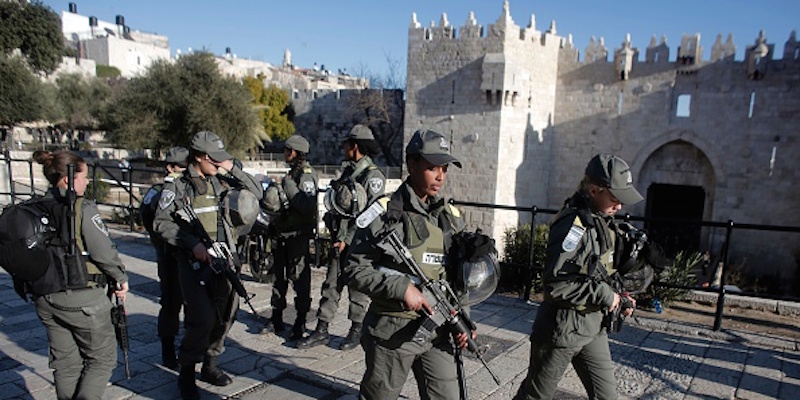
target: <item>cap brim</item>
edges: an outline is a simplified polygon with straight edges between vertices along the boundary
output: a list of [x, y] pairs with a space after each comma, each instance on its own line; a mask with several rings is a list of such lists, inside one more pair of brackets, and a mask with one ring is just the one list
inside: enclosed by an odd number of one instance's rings
[[215, 161], [220, 162], [230, 160], [234, 158], [231, 154], [223, 150], [219, 151], [218, 151], [207, 153], [211, 159], [212, 158]]
[[431, 163], [438, 166], [442, 166], [451, 163], [458, 167], [458, 168], [462, 168], [462, 165], [460, 161], [451, 155], [447, 154], [443, 154], [423, 155], [421, 154], [422, 158]]
[[622, 204], [627, 205], [632, 205], [637, 203], [643, 200], [643, 198], [639, 192], [635, 188], [632, 187], [624, 189], [615, 189], [609, 188], [609, 190]]

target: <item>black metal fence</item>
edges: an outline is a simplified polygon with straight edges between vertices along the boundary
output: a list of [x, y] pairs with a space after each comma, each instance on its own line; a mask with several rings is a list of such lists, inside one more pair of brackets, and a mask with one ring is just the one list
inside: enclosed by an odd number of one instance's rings
[[[99, 199], [96, 203], [125, 210], [130, 231], [135, 230], [135, 215], [141, 201], [141, 194], [161, 177], [165, 171], [158, 169], [113, 165], [96, 162], [88, 164], [92, 187], [92, 197], [97, 199], [99, 190], [104, 184], [121, 189], [126, 195], [125, 202], [112, 202]], [[692, 225], [696, 226], [725, 229], [724, 239], [718, 258], [722, 267], [720, 283], [717, 287], [707, 288], [696, 286], [684, 286], [655, 282], [655, 286], [708, 292], [718, 294], [713, 329], [717, 330], [721, 329], [725, 298], [727, 292], [725, 283], [730, 271], [730, 252], [731, 242], [735, 231], [749, 230], [792, 233], [800, 233], [800, 227], [750, 224], [738, 223], [730, 220], [725, 222], [689, 220], [671, 220], [632, 216], [627, 214], [619, 218], [629, 221], [652, 222], [688, 226]], [[33, 161], [29, 159], [12, 159], [7, 152], [0, 157], [8, 176], [8, 190], [0, 191], [0, 197], [9, 196], [11, 205], [19, 200], [27, 199], [38, 194], [43, 194], [47, 187], [47, 182], [40, 182], [38, 190], [34, 177], [34, 168]], [[559, 210], [542, 208], [535, 206], [525, 207], [461, 201], [452, 201], [455, 205], [496, 210], [504, 210], [530, 214], [531, 221], [535, 221], [540, 214], [555, 215]], [[736, 295], [764, 299], [792, 301], [800, 301], [799, 298], [751, 292], [736, 292]], [[14, 178], [14, 163], [25, 164], [29, 179], [25, 181]], [[534, 263], [534, 242], [532, 233], [527, 265], [524, 267], [531, 271], [542, 268]], [[531, 287], [527, 286], [526, 298]]]

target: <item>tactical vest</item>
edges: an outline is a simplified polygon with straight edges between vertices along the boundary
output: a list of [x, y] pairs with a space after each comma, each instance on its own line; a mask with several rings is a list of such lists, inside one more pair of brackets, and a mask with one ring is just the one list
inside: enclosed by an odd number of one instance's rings
[[[422, 238], [417, 230], [414, 223], [407, 223], [407, 236], [405, 242], [413, 258], [428, 279], [434, 280], [447, 279], [445, 271], [446, 255], [443, 230], [430, 222], [427, 218], [416, 216], [410, 218], [418, 218], [417, 223], [423, 223], [429, 232], [427, 238]], [[415, 311], [399, 311], [397, 300], [375, 298], [371, 308], [377, 313], [390, 316], [409, 319], [416, 319], [420, 315]], [[394, 265], [395, 269], [400, 273], [412, 276], [416, 276], [403, 265]]]
[[216, 238], [218, 229], [219, 201], [212, 183], [208, 179], [204, 181], [207, 186], [206, 194], [202, 195], [196, 195], [192, 200], [192, 204], [191, 205], [198, 217], [198, 218], [206, 231], [211, 238]]

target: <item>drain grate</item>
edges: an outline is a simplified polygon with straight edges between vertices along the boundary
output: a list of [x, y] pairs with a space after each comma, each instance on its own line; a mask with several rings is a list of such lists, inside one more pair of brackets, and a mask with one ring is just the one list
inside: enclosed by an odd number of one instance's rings
[[340, 398], [346, 394], [349, 388], [345, 386], [333, 383], [327, 383], [296, 374], [291, 371], [287, 371], [268, 381], [229, 397], [231, 399], [253, 400], [266, 398], [295, 399], [309, 399], [332, 400]]
[[[497, 338], [486, 335], [478, 335], [476, 341], [480, 349], [484, 351], [483, 358], [488, 362], [489, 362], [498, 356], [508, 351], [511, 347], [515, 346], [518, 342], [514, 341]], [[471, 352], [465, 351], [464, 354], [474, 358], [474, 356]]]

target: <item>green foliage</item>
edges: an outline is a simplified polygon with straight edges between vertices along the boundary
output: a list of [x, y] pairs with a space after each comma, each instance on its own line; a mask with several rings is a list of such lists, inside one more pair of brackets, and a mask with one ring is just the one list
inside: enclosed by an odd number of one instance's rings
[[[659, 282], [690, 287], [696, 285], [697, 281], [694, 271], [698, 269], [704, 261], [703, 256], [700, 252], [684, 252], [682, 251], [677, 254], [673, 265], [668, 267], [655, 280]], [[688, 291], [687, 289], [668, 288], [651, 285], [645, 292], [636, 296], [638, 305], [646, 307], [652, 306], [653, 299], [657, 297], [663, 306], [667, 306], [676, 301], [682, 300]]]
[[175, 63], [164, 60], [154, 63], [143, 76], [133, 79], [112, 96], [102, 115], [103, 125], [108, 132], [107, 136], [113, 144], [127, 148], [151, 148], [158, 151], [177, 145], [188, 146], [193, 135], [198, 131], [207, 130], [213, 131], [223, 139], [227, 150], [239, 155], [260, 145], [267, 137], [258, 126], [257, 114], [251, 103], [252, 97], [244, 86], [232, 78], [224, 77], [219, 71], [213, 56], [209, 53], [201, 52], [183, 56]]
[[[110, 192], [110, 184], [103, 181], [99, 180], [94, 181], [90, 181], [86, 189], [84, 194], [85, 198], [99, 202], [105, 202]], [[95, 193], [95, 183], [96, 185], [96, 196]]]
[[[504, 256], [502, 260], [504, 263], [520, 265], [528, 265], [530, 262], [531, 228], [531, 224], [525, 224], [517, 228], [509, 228], [504, 231]], [[549, 234], [549, 227], [544, 224], [539, 224], [533, 231], [533, 240], [534, 246], [533, 261], [534, 267], [541, 268], [544, 264], [546, 257], [546, 250]], [[533, 273], [534, 278], [533, 287], [534, 291], [541, 291], [542, 285], [540, 274]], [[506, 273], [505, 276], [513, 277], [519, 275]]]
[[23, 59], [14, 56], [10, 57], [0, 54], [0, 101], [0, 124], [11, 125], [25, 121], [34, 121], [42, 118], [46, 103], [44, 95], [44, 88], [42, 83], [28, 68]]
[[257, 78], [246, 77], [242, 80], [244, 85], [249, 90], [254, 100], [255, 108], [258, 109], [260, 121], [267, 136], [278, 141], [283, 141], [287, 139], [295, 133], [295, 128], [291, 120], [294, 112], [287, 93], [283, 90], [274, 85], [264, 88], [263, 83], [264, 76], [260, 74]]
[[0, 49], [5, 55], [15, 49], [19, 49], [31, 68], [36, 72], [51, 73], [60, 65], [63, 56], [67, 54], [61, 30], [61, 22], [58, 14], [48, 7], [37, 1], [30, 3], [18, 1], [2, 1], [0, 5]]
[[96, 67], [96, 76], [99, 78], [117, 78], [121, 76], [121, 71], [117, 68], [112, 66], [106, 65], [101, 65], [97, 64]]
[[58, 103], [63, 113], [64, 120], [61, 124], [69, 128], [96, 128], [97, 124], [97, 117], [100, 111], [102, 105], [111, 94], [111, 89], [101, 80], [92, 78], [88, 80], [77, 74], [61, 74], [56, 81], [58, 88]]

